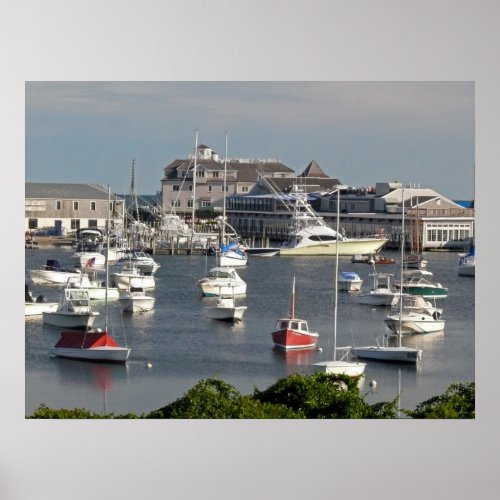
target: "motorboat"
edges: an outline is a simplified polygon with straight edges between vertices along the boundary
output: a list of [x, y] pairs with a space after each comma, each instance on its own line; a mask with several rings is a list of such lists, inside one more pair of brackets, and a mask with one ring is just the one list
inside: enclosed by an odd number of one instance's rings
[[404, 268], [409, 269], [423, 269], [427, 267], [428, 262], [423, 258], [422, 254], [416, 253], [410, 253], [405, 256], [405, 260], [403, 260]]
[[82, 273], [77, 269], [73, 269], [63, 268], [58, 260], [54, 259], [47, 259], [46, 264], [40, 269], [27, 270], [31, 280], [35, 284], [66, 284], [69, 277], [78, 277]]
[[371, 273], [370, 275], [374, 281], [372, 287], [368, 292], [362, 293], [359, 297], [359, 303], [374, 306], [385, 306], [392, 305], [395, 299], [400, 294], [391, 286], [391, 280], [392, 274], [384, 273]]
[[97, 229], [89, 229], [80, 229], [77, 234], [76, 251], [71, 257], [74, 266], [78, 268], [95, 267], [104, 267], [105, 263], [105, 255], [101, 252], [102, 248], [103, 234]]
[[61, 332], [59, 340], [51, 350], [52, 354], [57, 357], [89, 361], [96, 361], [118, 363], [126, 363], [132, 349], [120, 346], [106, 331], [99, 330], [86, 332], [76, 331], [65, 331]]
[[160, 266], [152, 257], [145, 252], [141, 250], [129, 250], [124, 252], [123, 256], [117, 260], [117, 264], [128, 268], [135, 267], [143, 273], [154, 274]]
[[114, 282], [119, 290], [127, 290], [132, 287], [135, 288], [150, 289], [155, 288], [155, 277], [151, 274], [143, 274], [134, 264], [132, 267], [124, 266], [121, 271], [116, 272], [111, 275]]
[[118, 287], [106, 287], [106, 281], [99, 281], [96, 274], [83, 274], [83, 273], [76, 277], [71, 277], [68, 279], [67, 286], [76, 289], [83, 289], [88, 291], [90, 300], [106, 300], [106, 295], [109, 300], [118, 299], [120, 295]]
[[458, 269], [458, 275], [463, 276], [468, 276], [475, 277], [475, 251], [474, 247], [466, 254], [459, 254]]
[[210, 269], [205, 277], [198, 280], [197, 284], [202, 292], [203, 296], [210, 296], [229, 295], [234, 294], [234, 296], [242, 295], [246, 295], [246, 283], [232, 267], [222, 267], [218, 266]]
[[232, 322], [240, 322], [242, 319], [244, 314], [247, 309], [247, 306], [240, 305], [236, 305], [233, 293], [229, 295], [219, 294], [217, 305], [206, 308], [207, 316], [211, 319]]
[[151, 311], [154, 307], [156, 299], [154, 297], [147, 295], [143, 288], [135, 287], [131, 287], [127, 292], [122, 294], [119, 298], [119, 303], [122, 311], [127, 312], [146, 312]]
[[[413, 271], [405, 271], [402, 282], [403, 283], [402, 288], [403, 293], [414, 295], [420, 295], [426, 298], [443, 299], [447, 297], [448, 293], [448, 288], [442, 286], [441, 283], [431, 281], [430, 277], [432, 276], [432, 272], [421, 270], [417, 270]], [[399, 283], [395, 283], [394, 285], [398, 290], [401, 285], [401, 280]]]
[[231, 267], [239, 267], [247, 265], [248, 261], [248, 254], [241, 248], [237, 242], [233, 242], [222, 246], [218, 256], [219, 266], [224, 267], [224, 266]]
[[341, 273], [338, 279], [338, 290], [347, 291], [349, 292], [354, 291], [360, 291], [362, 286], [363, 280], [358, 274], [352, 271], [345, 271]]
[[290, 308], [289, 317], [276, 320], [275, 330], [271, 332], [272, 339], [276, 347], [284, 350], [301, 349], [310, 349], [316, 346], [319, 337], [319, 333], [309, 331], [307, 320], [297, 318], [295, 314], [295, 275], [292, 284], [292, 292], [290, 302]]
[[443, 331], [445, 326], [445, 319], [439, 316], [423, 311], [421, 312], [410, 309], [403, 309], [400, 314], [396, 309], [384, 318], [384, 321], [391, 331], [398, 335], [431, 333], [436, 332]]
[[288, 195], [275, 193], [292, 213], [291, 223], [287, 240], [280, 249], [280, 256], [335, 255], [338, 246], [338, 256], [368, 255], [375, 254], [386, 244], [387, 240], [384, 236], [376, 235], [372, 237], [356, 238], [347, 238], [327, 224], [313, 209], [308, 200], [308, 195], [295, 186]]
[[55, 311], [59, 305], [58, 302], [48, 302], [43, 295], [39, 295], [35, 298], [29, 288], [28, 284], [25, 284], [25, 316], [39, 316], [46, 312]]
[[48, 325], [64, 328], [87, 329], [91, 328], [99, 312], [93, 311], [90, 302], [88, 291], [83, 289], [76, 289], [69, 287], [65, 287], [62, 292], [60, 301], [55, 311], [43, 312], [43, 322]]

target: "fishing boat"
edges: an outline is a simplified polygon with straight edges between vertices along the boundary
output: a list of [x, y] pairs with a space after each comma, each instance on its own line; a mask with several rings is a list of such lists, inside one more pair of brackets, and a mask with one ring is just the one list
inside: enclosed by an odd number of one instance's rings
[[404, 271], [403, 278], [399, 283], [395, 283], [394, 286], [398, 289], [400, 288], [402, 282], [402, 291], [407, 294], [414, 295], [420, 295], [425, 298], [443, 299], [447, 297], [449, 288], [443, 287], [441, 283], [431, 281], [432, 272], [423, 270], [416, 270], [412, 271]]
[[[224, 167], [223, 190], [223, 215], [217, 219], [221, 228], [221, 241], [220, 250], [218, 256], [218, 265], [220, 266], [239, 267], [246, 266], [248, 262], [248, 255], [238, 241], [238, 235], [232, 226], [227, 222], [226, 215], [226, 182], [227, 160], [227, 132], [225, 138], [225, 152]], [[231, 230], [232, 236], [226, 232], [226, 226]], [[230, 238], [230, 241], [226, 242], [226, 237]]]
[[64, 328], [83, 329], [87, 330], [91, 328], [100, 312], [94, 311], [91, 306], [89, 295], [87, 290], [81, 289], [75, 289], [67, 286], [62, 290], [61, 299], [56, 310], [52, 311], [43, 312], [43, 323], [49, 325]]
[[87, 290], [90, 300], [105, 300], [107, 294], [108, 300], [118, 299], [120, 295], [117, 287], [106, 287], [105, 281], [99, 281], [95, 273], [89, 274], [91, 273], [83, 274], [83, 273], [76, 277], [71, 277], [68, 279], [67, 286], [71, 288]]
[[127, 312], [146, 312], [151, 311], [154, 307], [156, 299], [154, 297], [147, 295], [143, 288], [134, 287], [130, 287], [128, 291], [122, 294], [119, 298], [119, 303], [122, 311]]
[[349, 292], [354, 291], [360, 291], [362, 286], [363, 280], [358, 274], [352, 271], [345, 271], [341, 273], [338, 279], [338, 291], [347, 291]]
[[209, 318], [216, 320], [231, 322], [240, 322], [242, 319], [244, 314], [248, 306], [236, 305], [235, 300], [234, 293], [228, 294], [228, 295], [219, 293], [219, 297], [215, 306], [208, 307], [206, 311]]
[[392, 274], [386, 273], [377, 273], [375, 272], [370, 274], [373, 280], [372, 288], [368, 292], [362, 293], [359, 297], [359, 303], [374, 306], [385, 306], [392, 305], [398, 295], [398, 293], [393, 287], [391, 283]]
[[100, 230], [96, 229], [82, 229], [77, 232], [76, 251], [71, 257], [74, 266], [78, 268], [95, 267], [103, 268], [105, 264], [105, 256], [102, 252], [103, 236]]
[[367, 255], [375, 254], [386, 244], [387, 239], [379, 235], [362, 238], [347, 238], [327, 224], [322, 217], [315, 212], [308, 200], [308, 195], [297, 186], [293, 187], [292, 191], [287, 195], [279, 194], [270, 186], [278, 197], [291, 213], [291, 223], [288, 235], [288, 239], [280, 249], [280, 256], [303, 256], [326, 255], [335, 256], [337, 249], [340, 256]]
[[[108, 328], [108, 318], [109, 316], [107, 294], [105, 302], [105, 330], [99, 328], [93, 331], [87, 331], [82, 332], [74, 331], [62, 331], [59, 340], [52, 349], [51, 352], [54, 356], [58, 357], [71, 359], [102, 362], [125, 363], [130, 355], [131, 349], [126, 346], [122, 347], [116, 342], [110, 334]], [[109, 271], [109, 263], [106, 257], [105, 268], [106, 266], [106, 284], [108, 283]], [[110, 189], [108, 186], [108, 207], [110, 206]], [[110, 219], [108, 210], [108, 228]], [[77, 291], [82, 294], [85, 291]]]
[[39, 295], [35, 298], [29, 288], [28, 284], [25, 284], [25, 316], [39, 316], [46, 312], [55, 311], [58, 306], [58, 302], [48, 302], [43, 295]]
[[242, 295], [246, 295], [246, 283], [237, 273], [234, 268], [228, 267], [222, 267], [218, 266], [209, 270], [206, 276], [198, 281], [197, 284], [201, 291], [203, 296], [219, 296], [220, 294], [227, 295], [234, 294], [234, 296]]
[[[380, 345], [377, 338], [377, 345], [356, 347], [355, 346], [354, 351], [359, 358], [366, 359], [372, 359], [380, 361], [400, 362], [411, 363], [416, 363], [421, 360], [423, 350], [411, 347], [406, 347], [402, 345], [402, 329], [403, 319], [402, 314], [403, 308], [399, 309], [399, 328], [397, 331], [397, 346], [389, 346], [388, 337], [384, 334], [384, 343]], [[401, 253], [401, 262], [400, 266], [401, 278], [403, 274], [405, 236], [404, 219], [404, 209], [403, 207], [402, 224]], [[400, 288], [399, 295], [400, 304], [402, 305], [404, 296]]]
[[318, 333], [309, 331], [307, 320], [297, 318], [295, 315], [295, 274], [293, 277], [289, 316], [286, 318], [278, 319], [275, 326], [275, 330], [271, 333], [272, 339], [276, 347], [284, 350], [299, 349], [310, 349], [315, 347], [319, 337]]
[[[318, 362], [313, 365], [315, 371], [320, 371], [333, 374], [343, 374], [355, 378], [362, 376], [365, 371], [366, 364], [358, 361], [353, 361], [349, 360], [352, 350], [350, 346], [340, 347], [337, 346], [337, 324], [338, 302], [338, 274], [339, 252], [339, 247], [337, 245], [335, 255], [334, 288], [334, 306], [333, 329], [333, 360]], [[337, 189], [337, 235], [339, 231], [339, 205], [340, 191]], [[340, 359], [338, 359], [337, 353], [340, 355]]]
[[35, 284], [66, 284], [69, 277], [78, 277], [82, 273], [77, 269], [73, 269], [63, 268], [58, 260], [54, 259], [47, 259], [46, 264], [40, 269], [27, 270], [31, 280]]
[[138, 269], [141, 273], [146, 274], [153, 274], [159, 269], [160, 265], [149, 255], [145, 252], [141, 250], [126, 250], [123, 254], [117, 261], [117, 265], [123, 267], [131, 268], [133, 267]]
[[150, 289], [155, 288], [156, 284], [154, 275], [150, 274], [145, 274], [138, 269], [135, 265], [130, 266], [125, 266], [119, 271], [116, 272], [111, 275], [114, 282], [119, 290], [128, 290], [130, 287], [146, 289]]

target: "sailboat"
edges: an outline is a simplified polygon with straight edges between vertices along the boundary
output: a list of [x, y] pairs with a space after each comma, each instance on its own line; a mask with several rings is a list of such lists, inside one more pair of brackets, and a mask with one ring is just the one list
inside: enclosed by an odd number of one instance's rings
[[[369, 346], [355, 347], [354, 351], [359, 358], [372, 359], [383, 361], [402, 362], [406, 362], [415, 363], [421, 360], [423, 351], [420, 349], [402, 346], [402, 331], [401, 324], [403, 307], [399, 308], [399, 331], [397, 334], [397, 346], [389, 346], [387, 336], [384, 336], [384, 340], [383, 345]], [[401, 278], [403, 274], [405, 235], [404, 197], [403, 195], [402, 214], [401, 256]], [[400, 304], [403, 304], [403, 293], [401, 287], [399, 293]]]
[[288, 318], [278, 319], [276, 323], [275, 330], [271, 333], [273, 341], [276, 347], [287, 350], [296, 349], [310, 349], [315, 347], [319, 337], [318, 333], [309, 331], [307, 321], [295, 317], [295, 273], [293, 277], [292, 291], [290, 303], [290, 312]]
[[[404, 260], [404, 267], [407, 269], [422, 269], [427, 267], [427, 261], [423, 259], [423, 256], [420, 247], [419, 221], [418, 218], [418, 197], [417, 195], [416, 210], [416, 216], [414, 221], [413, 216], [410, 220], [410, 253], [406, 254]], [[410, 203], [411, 207], [413, 204], [412, 197], [410, 197], [411, 202]], [[415, 243], [415, 249], [414, 246], [414, 241]]]
[[[320, 362], [314, 364], [315, 370], [333, 374], [344, 374], [353, 377], [359, 377], [363, 375], [366, 367], [366, 363], [351, 361], [347, 359], [351, 350], [350, 347], [337, 348], [337, 327], [338, 281], [339, 248], [336, 244], [335, 259], [334, 297], [334, 313], [333, 336], [333, 360]], [[337, 190], [337, 226], [336, 231], [339, 235], [339, 223], [340, 215], [339, 210], [340, 202], [340, 190]], [[345, 351], [341, 359], [337, 359], [337, 351]]]
[[[108, 331], [108, 299], [106, 293], [105, 302], [105, 330], [98, 329], [93, 331], [78, 332], [74, 331], [63, 331], [59, 340], [52, 349], [51, 352], [54, 356], [58, 357], [81, 360], [98, 361], [106, 362], [125, 363], [130, 355], [131, 349], [127, 347], [120, 346], [111, 336]], [[110, 226], [109, 219], [110, 189], [108, 185], [108, 228], [107, 235], [108, 243], [106, 251], [106, 288], [108, 284], [109, 272], [108, 250], [109, 248], [109, 230]]]
[[[227, 163], [227, 134], [226, 132], [225, 141], [224, 177], [223, 186], [223, 213], [221, 223], [221, 242], [220, 251], [218, 257], [218, 265], [220, 266], [239, 267], [247, 265], [248, 261], [248, 255], [239, 245], [238, 241], [234, 240], [226, 244], [226, 185]], [[234, 233], [236, 233], [232, 227]]]

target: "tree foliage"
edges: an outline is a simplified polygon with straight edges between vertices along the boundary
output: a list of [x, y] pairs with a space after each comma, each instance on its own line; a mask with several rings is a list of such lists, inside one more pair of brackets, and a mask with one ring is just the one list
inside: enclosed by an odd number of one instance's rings
[[[379, 402], [372, 405], [368, 404], [360, 393], [357, 381], [347, 376], [321, 373], [310, 375], [294, 374], [279, 380], [263, 391], [255, 389], [253, 395], [242, 395], [232, 386], [217, 378], [212, 378], [200, 381], [180, 398], [165, 406], [149, 413], [138, 416], [133, 413], [119, 415], [109, 414], [103, 415], [80, 408], [54, 410], [42, 404], [30, 418], [51, 419], [124, 419], [128, 418], [167, 419], [388, 419], [398, 418], [397, 399], [390, 402]], [[418, 405], [414, 411], [399, 410], [411, 418], [475, 418], [475, 383], [466, 384], [452, 384], [443, 395], [434, 397]]]
[[448, 388], [444, 394], [433, 397], [419, 404], [414, 411], [406, 410], [405, 413], [415, 419], [471, 419], [475, 418], [475, 382], [461, 383], [453, 384]]

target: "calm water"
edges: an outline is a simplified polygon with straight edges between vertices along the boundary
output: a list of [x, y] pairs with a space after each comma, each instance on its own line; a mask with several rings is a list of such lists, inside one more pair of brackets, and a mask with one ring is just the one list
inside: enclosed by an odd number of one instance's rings
[[[206, 306], [215, 303], [215, 299], [202, 297], [195, 283], [214, 263], [214, 257], [196, 256], [154, 256], [162, 267], [157, 271], [156, 288], [152, 293], [157, 299], [155, 309], [149, 313], [121, 315], [117, 301], [109, 303], [115, 339], [133, 349], [126, 366], [91, 363], [53, 358], [48, 352], [59, 337], [57, 329], [43, 325], [41, 319], [27, 319], [25, 332], [26, 386], [26, 415], [31, 414], [42, 402], [53, 408], [83, 408], [102, 413], [148, 412], [175, 400], [201, 379], [216, 376], [235, 386], [241, 393], [250, 394], [254, 388], [263, 389], [290, 373], [312, 373], [311, 364], [331, 358], [333, 313], [333, 259], [321, 257], [286, 258], [282, 257], [267, 258], [251, 257], [247, 268], [237, 271], [247, 283], [247, 296], [238, 301], [248, 307], [242, 323], [234, 325], [207, 319], [203, 313]], [[473, 381], [475, 377], [474, 356], [474, 278], [458, 276], [456, 271], [457, 253], [427, 253], [425, 257], [436, 280], [449, 288], [448, 298], [439, 301], [447, 321], [444, 332], [404, 337], [403, 344], [423, 348], [423, 361], [415, 366], [368, 361], [364, 380], [359, 383], [369, 403], [391, 400], [400, 392], [402, 408], [412, 409], [419, 403], [446, 390], [451, 383]], [[357, 293], [339, 292], [337, 345], [374, 345], [375, 337], [387, 331], [383, 319], [386, 310], [359, 304]], [[296, 275], [297, 314], [308, 320], [310, 329], [320, 333], [319, 347], [324, 351], [285, 353], [274, 350], [270, 334], [276, 319], [287, 314], [293, 271]], [[26, 270], [44, 264], [47, 258], [57, 258], [69, 266], [70, 248], [41, 248], [26, 251]], [[367, 290], [371, 284], [368, 264], [351, 264], [350, 259], [341, 259], [339, 270], [355, 270], [365, 279], [362, 290]], [[60, 291], [59, 287], [30, 285], [33, 292], [58, 301]], [[102, 316], [95, 326], [103, 326], [104, 304], [97, 304]], [[380, 266], [382, 272], [395, 272], [394, 266]], [[378, 382], [375, 391], [369, 392], [369, 380]], [[384, 252], [396, 259], [396, 253]]]

